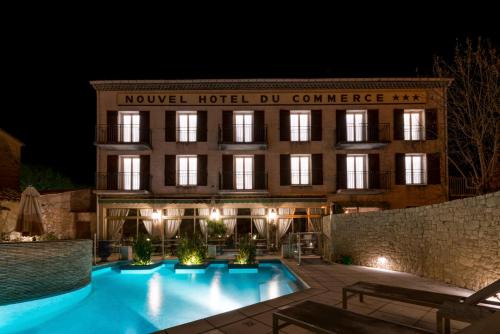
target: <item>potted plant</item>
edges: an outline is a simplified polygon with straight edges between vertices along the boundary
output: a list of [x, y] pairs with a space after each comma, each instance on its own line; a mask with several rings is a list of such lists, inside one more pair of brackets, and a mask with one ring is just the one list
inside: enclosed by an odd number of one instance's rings
[[179, 246], [177, 248], [177, 255], [179, 262], [174, 266], [176, 273], [203, 273], [208, 265], [206, 262], [206, 252], [207, 250], [199, 234], [195, 234], [192, 238], [185, 237], [181, 239]]
[[150, 238], [143, 234], [139, 234], [137, 239], [134, 241], [133, 246], [134, 259], [132, 263], [120, 267], [122, 273], [150, 273], [155, 270], [159, 269], [163, 262], [161, 261], [155, 263], [152, 261], [152, 257], [153, 247]]
[[242, 273], [256, 273], [258, 270], [258, 264], [256, 261], [256, 247], [254, 242], [250, 238], [247, 237], [240, 239], [239, 248], [239, 252], [236, 256], [233, 262], [228, 265], [229, 271], [231, 273], [241, 272]]

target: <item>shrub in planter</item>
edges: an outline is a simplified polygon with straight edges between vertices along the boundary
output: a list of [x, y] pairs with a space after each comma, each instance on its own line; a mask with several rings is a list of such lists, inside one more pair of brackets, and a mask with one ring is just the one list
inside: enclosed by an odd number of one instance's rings
[[200, 236], [197, 234], [191, 238], [183, 237], [177, 249], [177, 255], [179, 259], [180, 264], [185, 265], [195, 265], [204, 264], [206, 257], [206, 248]]
[[235, 257], [234, 263], [237, 264], [253, 264], [255, 263], [256, 251], [256, 247], [252, 240], [248, 238], [244, 238], [240, 240], [239, 250], [239, 254]]
[[208, 220], [207, 223], [208, 234], [212, 237], [217, 238], [221, 238], [225, 237], [226, 233], [226, 229], [224, 225], [221, 221], [212, 220]]
[[153, 247], [151, 242], [149, 238], [148, 238], [143, 234], [139, 234], [138, 239], [133, 243], [134, 259], [134, 265], [148, 265], [153, 263], [152, 258]]

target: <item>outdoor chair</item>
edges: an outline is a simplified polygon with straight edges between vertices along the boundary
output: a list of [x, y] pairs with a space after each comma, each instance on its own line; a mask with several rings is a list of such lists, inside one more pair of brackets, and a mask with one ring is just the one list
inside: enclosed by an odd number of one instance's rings
[[[278, 334], [280, 329], [289, 325], [293, 324], [317, 333], [356, 334], [366, 334], [419, 333], [434, 333], [434, 332], [407, 325], [400, 324], [356, 313], [333, 306], [311, 301], [305, 301], [293, 306], [289, 308], [279, 310], [273, 313], [273, 334]], [[496, 334], [500, 334], [500, 312], [496, 312], [476, 321], [469, 326], [457, 332], [461, 334], [483, 333]]]
[[387, 299], [424, 306], [440, 309], [436, 314], [437, 330], [441, 334], [443, 330], [442, 326], [444, 320], [445, 333], [449, 333], [450, 319], [462, 321], [471, 322], [478, 320], [490, 314], [500, 308], [500, 302], [493, 301], [487, 299], [500, 293], [500, 279], [482, 289], [467, 297], [440, 293], [424, 290], [419, 290], [365, 282], [359, 282], [343, 288], [343, 308], [347, 310], [347, 302], [349, 297], [358, 294], [360, 302], [363, 302], [364, 295]]

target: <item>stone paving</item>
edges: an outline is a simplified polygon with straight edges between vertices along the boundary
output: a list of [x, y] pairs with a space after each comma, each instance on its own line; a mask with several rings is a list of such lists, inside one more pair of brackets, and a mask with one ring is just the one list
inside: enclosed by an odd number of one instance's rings
[[[167, 329], [157, 333], [179, 334], [208, 333], [213, 334], [222, 333], [249, 334], [272, 333], [272, 313], [277, 309], [286, 308], [305, 300], [311, 300], [335, 306], [342, 307], [342, 287], [349, 285], [361, 280], [378, 283], [466, 296], [471, 295], [472, 291], [451, 286], [432, 280], [405, 273], [351, 265], [327, 264], [320, 262], [304, 262], [299, 267], [295, 261], [287, 260], [282, 260], [312, 288], [228, 312]], [[362, 304], [357, 297], [349, 300], [349, 310], [378, 318], [432, 330], [436, 330], [435, 317], [436, 309], [382, 299], [366, 296]], [[312, 332], [293, 325], [282, 329], [280, 333], [296, 334]], [[452, 334], [469, 324], [452, 321]]]

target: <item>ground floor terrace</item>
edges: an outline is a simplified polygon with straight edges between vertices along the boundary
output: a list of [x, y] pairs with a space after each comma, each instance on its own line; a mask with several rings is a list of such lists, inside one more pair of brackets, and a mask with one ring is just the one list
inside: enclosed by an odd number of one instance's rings
[[[297, 261], [284, 259], [282, 261], [308, 284], [311, 288], [232, 311], [164, 330], [157, 333], [180, 334], [208, 333], [215, 334], [221, 333], [254, 334], [272, 332], [272, 314], [279, 309], [287, 308], [305, 300], [310, 300], [342, 308], [342, 288], [359, 281], [365, 281], [404, 287], [466, 296], [470, 295], [473, 291], [456, 287], [432, 280], [405, 273], [353, 265], [327, 264], [318, 260], [308, 260], [298, 267]], [[436, 330], [436, 309], [367, 296], [362, 303], [356, 298], [350, 298], [348, 309], [355, 312], [390, 321], [401, 323], [434, 331]], [[279, 333], [312, 333], [304, 329], [291, 325], [282, 329]], [[469, 325], [463, 322], [451, 321], [451, 332], [453, 333]]]

